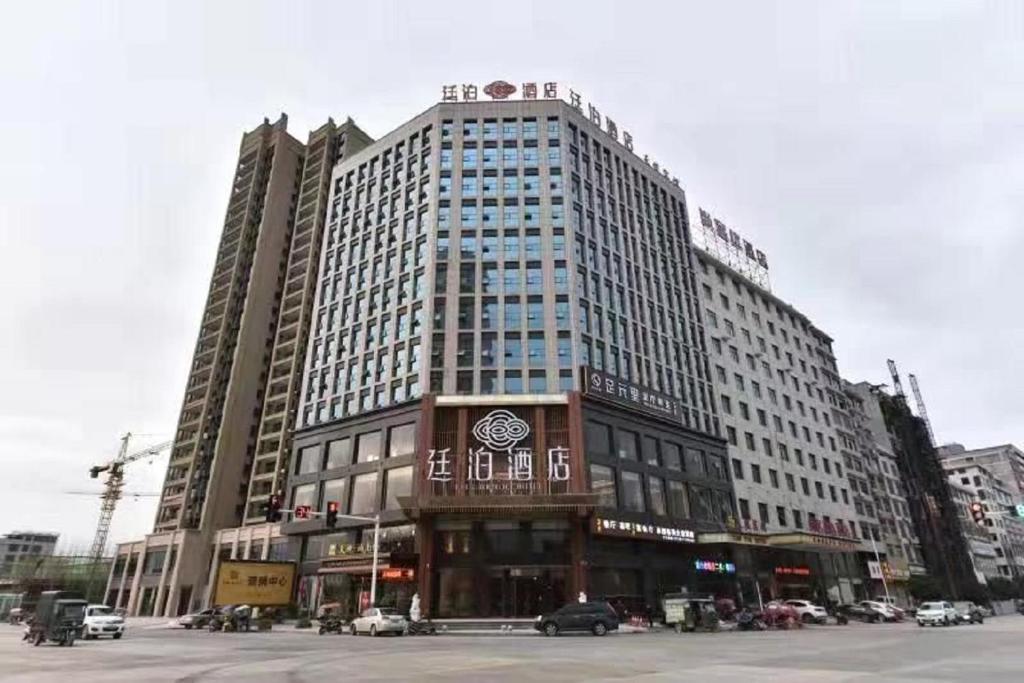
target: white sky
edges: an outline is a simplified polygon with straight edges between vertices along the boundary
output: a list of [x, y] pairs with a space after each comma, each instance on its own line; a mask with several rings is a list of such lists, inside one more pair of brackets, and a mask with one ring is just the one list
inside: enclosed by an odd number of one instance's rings
[[[179, 2], [20, 3], [7, 7], [0, 31], [3, 152], [0, 156], [0, 291], [4, 293], [0, 349], [0, 534], [18, 527], [59, 531], [65, 546], [88, 546], [99, 501], [62, 490], [99, 490], [87, 467], [114, 455], [124, 430], [148, 434], [137, 447], [173, 434], [242, 131], [284, 110], [298, 139], [329, 117], [351, 117], [377, 137], [439, 100], [442, 83], [554, 80], [573, 87], [634, 136], [636, 147], [672, 170], [694, 202], [704, 205], [763, 249], [771, 262], [773, 289], [835, 337], [841, 372], [848, 378], [887, 382], [886, 357], [919, 376], [938, 439], [974, 446], [1024, 441], [1022, 288], [1017, 273], [1024, 254], [1024, 40], [1024, 4], [1012, 2], [541, 2], [489, 3], [473, 2]], [[122, 502], [111, 540], [140, 536], [153, 525], [155, 499]], [[130, 466], [128, 490], [157, 491], [166, 460]]]

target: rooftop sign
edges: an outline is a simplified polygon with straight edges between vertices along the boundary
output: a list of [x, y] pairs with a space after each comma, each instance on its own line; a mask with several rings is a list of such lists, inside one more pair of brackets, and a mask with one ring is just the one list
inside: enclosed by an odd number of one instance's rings
[[[579, 113], [584, 115], [593, 123], [615, 141], [619, 143], [619, 131], [618, 124], [607, 116], [602, 116], [598, 108], [589, 102], [584, 113], [582, 95], [569, 88], [567, 100], [559, 95], [560, 85], [556, 82], [523, 82], [520, 87], [503, 80], [496, 80], [481, 87], [475, 84], [450, 84], [442, 86], [442, 102], [478, 102], [480, 92], [494, 100], [506, 100], [518, 92], [521, 100], [551, 99], [560, 99], [566, 102]], [[678, 178], [671, 175], [667, 168], [662, 168], [658, 162], [650, 160], [645, 154], [641, 159], [653, 169], [675, 185], [679, 186]], [[634, 151], [632, 134], [623, 129], [621, 144], [629, 153]]]

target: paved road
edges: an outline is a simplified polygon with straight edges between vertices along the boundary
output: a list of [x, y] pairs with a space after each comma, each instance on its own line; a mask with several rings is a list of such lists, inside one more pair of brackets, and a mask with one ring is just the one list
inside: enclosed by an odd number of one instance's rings
[[140, 681], [192, 683], [218, 681], [309, 683], [329, 681], [517, 682], [534, 680], [545, 683], [576, 681], [785, 681], [789, 683], [847, 681], [968, 681], [988, 683], [1024, 680], [1024, 617], [1008, 616], [987, 620], [984, 625], [921, 629], [912, 624], [811, 627], [791, 632], [697, 634], [613, 634], [601, 639], [587, 635], [546, 638], [540, 635], [403, 637], [322, 636], [289, 628], [269, 633], [229, 634], [172, 630], [150, 624], [136, 627], [122, 641], [79, 641], [72, 649], [46, 645], [35, 648], [21, 643], [18, 628], [0, 625], [0, 681], [26, 683], [57, 681]]

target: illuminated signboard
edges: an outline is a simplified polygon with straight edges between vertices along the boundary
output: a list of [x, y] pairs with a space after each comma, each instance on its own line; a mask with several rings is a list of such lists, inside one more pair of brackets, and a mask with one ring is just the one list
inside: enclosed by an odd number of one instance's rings
[[582, 383], [581, 388], [585, 395], [607, 400], [635, 410], [641, 411], [677, 422], [682, 422], [682, 408], [678, 400], [634, 383], [622, 380], [587, 366], [581, 366]]
[[736, 568], [734, 564], [729, 562], [723, 562], [707, 560], [697, 559], [694, 564], [697, 571], [709, 573], [732, 574], [736, 574]]
[[787, 566], [776, 566], [774, 572], [777, 576], [787, 576], [808, 577], [811, 575], [811, 571], [809, 567], [795, 566], [791, 567]]
[[387, 568], [380, 570], [380, 578], [385, 581], [413, 581], [415, 576], [415, 570], [411, 568]]
[[594, 532], [598, 534], [645, 539], [685, 543], [693, 543], [696, 539], [694, 530], [689, 529], [671, 527], [603, 518], [594, 518]]

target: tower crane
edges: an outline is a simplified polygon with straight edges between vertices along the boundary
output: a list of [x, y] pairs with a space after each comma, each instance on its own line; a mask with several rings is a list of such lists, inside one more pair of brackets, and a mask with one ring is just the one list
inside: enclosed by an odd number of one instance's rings
[[173, 446], [173, 441], [166, 441], [131, 453], [127, 452], [131, 433], [126, 433], [121, 440], [121, 445], [118, 455], [105, 464], [93, 466], [89, 471], [91, 478], [96, 479], [102, 474], [106, 473], [101, 499], [101, 509], [96, 531], [89, 555], [94, 560], [100, 560], [105, 549], [112, 519], [117, 503], [124, 496], [124, 466], [141, 459], [154, 457]]
[[919, 387], [916, 376], [910, 373], [909, 378], [910, 384], [915, 400], [919, 415], [923, 422], [933, 446], [937, 445], [934, 434]]

